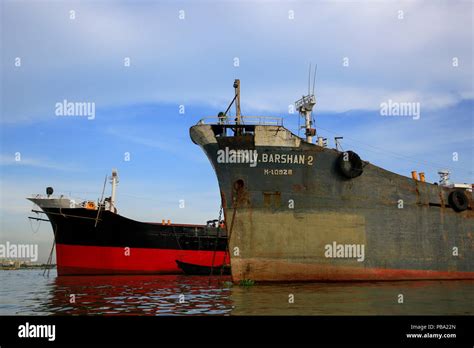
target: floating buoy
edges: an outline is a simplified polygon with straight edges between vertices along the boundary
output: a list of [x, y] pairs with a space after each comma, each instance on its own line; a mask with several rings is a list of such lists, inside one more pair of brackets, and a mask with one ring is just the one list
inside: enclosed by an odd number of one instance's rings
[[468, 208], [468, 199], [466, 195], [463, 191], [459, 190], [455, 190], [450, 193], [450, 194], [448, 198], [449, 204], [453, 209], [454, 210], [458, 212], [462, 212]]
[[337, 166], [341, 174], [346, 177], [351, 179], [357, 177], [361, 175], [363, 171], [363, 164], [360, 158], [355, 152], [351, 151], [347, 151], [340, 154], [340, 155], [337, 161]]

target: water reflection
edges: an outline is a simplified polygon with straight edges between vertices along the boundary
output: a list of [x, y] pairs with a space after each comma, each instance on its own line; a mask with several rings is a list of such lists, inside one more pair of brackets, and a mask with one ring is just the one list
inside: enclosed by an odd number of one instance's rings
[[[474, 313], [474, 281], [400, 281], [396, 282], [362, 282], [340, 283], [316, 283], [268, 285], [261, 284], [250, 288], [233, 287], [231, 297], [234, 307], [231, 315], [465, 315]], [[401, 294], [403, 302], [399, 304]]]
[[[107, 276], [57, 277], [54, 271], [49, 278], [43, 276], [39, 270], [0, 271], [0, 314], [7, 315], [185, 315], [470, 315], [474, 314], [474, 281], [430, 281], [335, 283], [259, 284], [249, 287], [228, 284], [229, 277], [206, 277], [177, 275], [161, 276]], [[399, 303], [399, 295], [403, 295], [403, 303]], [[180, 301], [180, 295], [184, 295], [184, 301]]]
[[68, 277], [59, 277], [55, 279], [51, 299], [42, 310], [57, 314], [88, 315], [100, 314], [113, 315], [226, 315], [232, 310], [231, 301], [229, 297], [230, 288], [226, 287], [225, 278], [211, 277], [193, 277], [171, 275], [167, 276], [106, 276], [92, 277], [88, 276]]

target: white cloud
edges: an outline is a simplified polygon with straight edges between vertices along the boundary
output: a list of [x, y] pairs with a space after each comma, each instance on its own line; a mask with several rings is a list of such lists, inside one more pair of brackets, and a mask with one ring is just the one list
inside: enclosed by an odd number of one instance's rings
[[35, 158], [27, 157], [20, 155], [16, 161], [16, 154], [9, 155], [0, 154], [0, 166], [23, 166], [48, 169], [63, 171], [76, 171], [81, 170], [76, 165], [70, 164], [59, 163], [43, 158]]
[[[472, 52], [473, 35], [471, 30], [463, 30], [472, 26], [472, 2], [451, 3], [414, 1], [372, 2], [323, 2], [251, 2], [218, 4], [211, 2], [198, 5], [187, 1], [179, 5], [186, 10], [186, 20], [178, 20], [178, 7], [171, 3], [109, 3], [93, 2], [68, 4], [58, 3], [8, 2], [4, 7], [3, 27], [5, 38], [2, 69], [5, 75], [3, 122], [22, 122], [53, 117], [54, 104], [61, 99], [95, 101], [98, 108], [144, 102], [200, 103], [225, 106], [231, 97], [233, 79], [238, 77], [242, 79], [243, 95], [242, 106], [253, 110], [282, 111], [305, 91], [308, 61], [318, 62], [317, 88], [321, 110], [340, 111], [370, 107], [386, 96], [396, 95], [413, 96], [434, 108], [439, 108], [473, 95]], [[23, 57], [23, 68], [13, 68], [12, 63], [15, 56]], [[71, 7], [75, 8], [78, 17], [74, 22], [67, 18]], [[131, 57], [131, 68], [123, 68], [123, 57]], [[342, 68], [342, 57], [350, 58], [350, 67]], [[237, 68], [232, 67], [233, 57], [239, 57], [241, 65]], [[295, 10], [295, 21], [288, 20], [288, 9]], [[452, 67], [452, 57], [459, 57], [459, 67]], [[404, 20], [397, 19], [399, 9], [404, 11]]]

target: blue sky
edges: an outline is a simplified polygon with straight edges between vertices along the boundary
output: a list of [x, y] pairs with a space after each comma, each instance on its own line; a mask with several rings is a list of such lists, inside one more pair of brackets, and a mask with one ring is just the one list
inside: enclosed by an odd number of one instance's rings
[[[313, 1], [200, 1], [81, 1], [1, 2], [1, 42], [0, 241], [39, 243], [41, 258], [45, 259], [51, 244], [51, 227], [44, 223], [34, 235], [27, 217], [32, 206], [24, 197], [52, 185], [57, 192], [95, 199], [100, 195], [104, 176], [114, 167], [119, 170], [118, 205], [121, 214], [144, 221], [171, 220], [198, 224], [217, 215], [219, 207], [217, 181], [205, 155], [189, 140], [188, 129], [202, 117], [216, 114], [227, 107], [233, 93], [232, 80], [240, 77], [242, 88], [242, 112], [247, 115], [281, 115], [287, 127], [297, 133], [297, 115], [288, 113], [288, 106], [306, 92], [308, 63], [318, 64], [316, 87], [317, 103], [315, 115], [318, 133], [329, 138], [330, 147], [336, 135], [344, 136], [343, 148], [356, 150], [362, 158], [403, 175], [410, 175], [411, 170], [425, 171], [428, 181], [437, 181], [437, 169], [450, 168], [455, 182], [474, 182], [473, 153], [473, 3], [469, 1]], [[96, 119], [55, 116], [55, 104], [63, 100], [95, 102]], [[379, 104], [389, 99], [400, 102], [418, 102], [421, 106], [421, 117], [382, 117]], [[14, 162], [16, 151], [21, 153], [22, 161]], [[124, 161], [124, 152], [130, 152], [131, 161]], [[16, 57], [21, 57], [21, 67], [14, 66]], [[185, 209], [178, 208], [180, 199], [185, 199]], [[185, 114], [179, 114], [179, 105], [185, 105]], [[453, 161], [453, 152], [458, 152], [458, 161]], [[234, 58], [239, 58], [239, 67], [234, 66]], [[123, 66], [128, 56], [131, 66]], [[350, 65], [342, 65], [346, 57]]]

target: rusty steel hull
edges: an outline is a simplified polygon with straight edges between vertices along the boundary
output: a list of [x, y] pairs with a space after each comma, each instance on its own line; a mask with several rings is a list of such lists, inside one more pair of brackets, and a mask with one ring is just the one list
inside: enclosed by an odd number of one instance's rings
[[[241, 136], [225, 136], [225, 129], [217, 125], [196, 125], [189, 130], [192, 140], [203, 148], [217, 174], [228, 232], [233, 281], [238, 282], [245, 279], [260, 281], [346, 281], [432, 279], [474, 279], [474, 221], [472, 192], [468, 192], [469, 208], [458, 213], [447, 204], [451, 189], [401, 176], [366, 162], [361, 176], [351, 179], [342, 176], [336, 164], [341, 152], [305, 142], [284, 128], [277, 126], [250, 126]], [[224, 149], [228, 153], [231, 149], [248, 151], [259, 154], [255, 163], [242, 163], [222, 162]], [[328, 246], [363, 246], [363, 257], [328, 254]]]

